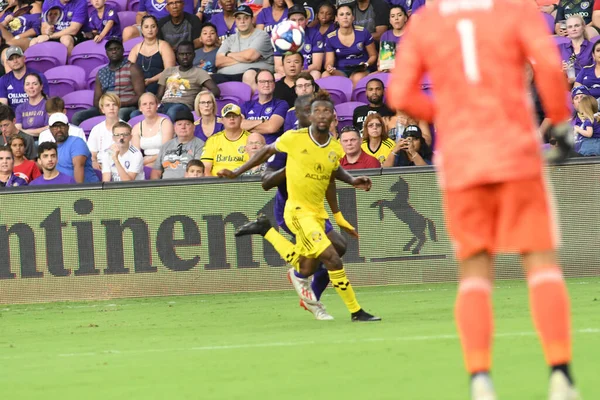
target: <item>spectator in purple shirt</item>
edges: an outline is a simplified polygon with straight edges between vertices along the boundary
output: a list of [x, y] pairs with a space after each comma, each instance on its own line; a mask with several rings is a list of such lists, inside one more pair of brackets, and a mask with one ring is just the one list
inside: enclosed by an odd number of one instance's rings
[[194, 122], [195, 126], [194, 135], [205, 142], [214, 134], [223, 130], [224, 126], [219, 120], [216, 115], [217, 109], [217, 104], [214, 95], [209, 91], [202, 91], [195, 97], [195, 111], [199, 118], [198, 120]]
[[49, 86], [45, 76], [37, 71], [27, 67], [25, 63], [25, 57], [21, 48], [13, 46], [6, 51], [7, 66], [12, 70], [0, 78], [0, 103], [6, 104], [15, 110], [19, 104], [28, 102], [28, 97], [24, 89], [24, 79], [27, 74], [31, 72], [38, 73], [42, 80], [44, 93], [49, 93]]
[[289, 108], [286, 101], [274, 98], [275, 79], [273, 73], [268, 70], [261, 70], [256, 76], [257, 91], [259, 96], [257, 100], [251, 100], [245, 103], [242, 107], [242, 113], [244, 117], [241, 128], [248, 131], [262, 134], [265, 138], [267, 144], [273, 143], [277, 138], [283, 134], [283, 127], [284, 119]]
[[106, 5], [106, 0], [91, 0], [91, 3], [96, 11], [91, 13], [84, 29], [84, 34], [87, 39], [92, 39], [98, 44], [106, 38], [113, 37], [121, 37], [121, 27], [119, 17], [117, 13], [117, 9], [111, 4]]
[[42, 175], [30, 182], [29, 186], [42, 185], [67, 184], [75, 184], [76, 182], [71, 176], [61, 173], [56, 169], [58, 161], [58, 152], [56, 143], [52, 142], [44, 142], [38, 146], [39, 162], [42, 169]]
[[13, 173], [14, 161], [11, 149], [7, 146], [0, 146], [0, 187], [26, 186], [27, 184], [26, 180], [18, 176]]
[[28, 97], [28, 102], [20, 104], [16, 110], [16, 128], [33, 137], [36, 142], [41, 132], [48, 128], [48, 115], [46, 111], [46, 95], [43, 91], [43, 84], [40, 76], [36, 73], [29, 72], [25, 77], [24, 89]]
[[[592, 53], [592, 45], [588, 39], [583, 18], [578, 13], [567, 19], [567, 31], [570, 42], [566, 43], [562, 43], [558, 46], [563, 64], [563, 69], [567, 75], [570, 83], [574, 83], [576, 76], [581, 70], [585, 66], [593, 64]], [[570, 71], [568, 70], [574, 68]]]
[[600, 98], [600, 40], [592, 46], [592, 55], [594, 62], [592, 65], [583, 67], [577, 76], [574, 85], [575, 87], [584, 85], [589, 89], [590, 95], [597, 99]]
[[222, 8], [222, 12], [212, 14], [210, 21], [203, 20], [205, 22], [209, 22], [214, 25], [217, 29], [217, 34], [221, 42], [221, 43], [228, 37], [236, 33], [237, 31], [235, 17], [234, 13], [236, 9], [236, 0], [221, 0]]
[[[318, 28], [312, 28], [307, 26], [307, 18], [306, 9], [301, 5], [295, 5], [288, 9], [288, 19], [295, 22], [305, 30], [305, 36], [302, 48], [298, 51], [303, 57], [303, 62], [302, 71], [308, 72], [316, 79], [320, 78], [323, 65], [324, 55], [324, 42]], [[274, 59], [275, 71], [275, 75], [276, 79], [280, 79], [285, 75], [282, 58], [282, 54], [276, 51]]]
[[[18, 0], [14, 6], [6, 9], [0, 18], [0, 33], [4, 42], [9, 46], [17, 46], [24, 50], [28, 48], [30, 44], [31, 38], [38, 36], [40, 34], [41, 24], [40, 14], [31, 14], [32, 7], [26, 0]], [[5, 58], [3, 55], [2, 59], [4, 62]]]
[[[391, 61], [395, 59], [396, 50], [405, 32], [405, 28], [408, 21], [408, 15], [405, 9], [399, 5], [395, 5], [390, 8], [390, 24], [392, 29], [385, 31], [382, 35], [380, 41], [380, 52], [383, 51], [385, 45], [390, 53]], [[378, 58], [378, 70], [384, 72], [389, 72], [389, 68], [382, 68], [380, 64], [381, 60], [382, 59]]]
[[256, 18], [256, 28], [263, 30], [267, 33], [270, 34], [273, 28], [278, 24], [287, 18], [288, 14], [288, 8], [284, 0], [272, 0], [272, 7], [264, 7], [258, 14]]
[[[147, 15], [153, 15], [158, 20], [169, 15], [167, 8], [168, 1], [166, 0], [159, 1], [155, 0], [140, 0], [138, 12], [136, 16], [136, 25], [125, 27], [123, 31], [123, 42], [142, 35], [141, 26], [142, 18]], [[183, 8], [186, 13], [194, 14], [194, 0], [185, 0]]]
[[[373, 38], [369, 32], [364, 28], [357, 26], [353, 26], [354, 19], [353, 10], [349, 5], [341, 5], [337, 11], [337, 20], [340, 27], [335, 31], [330, 33], [327, 37], [325, 45], [326, 56], [325, 57], [325, 71], [322, 77], [331, 76], [345, 76], [350, 78], [355, 86], [360, 79], [368, 75], [370, 68], [375, 65], [377, 58], [377, 52]], [[350, 47], [346, 43], [351, 43]]]
[[[72, 50], [75, 45], [85, 40], [82, 31], [83, 26], [88, 21], [87, 4], [87, 0], [46, 0], [43, 4], [43, 20], [42, 24], [41, 35], [31, 40], [31, 46], [45, 42], [49, 40], [58, 41], [66, 46], [70, 56]], [[58, 16], [55, 18], [55, 14], [58, 10]]]
[[316, 21], [317, 19], [317, 25], [314, 27], [318, 28], [320, 36], [319, 42], [320, 46], [324, 48], [325, 42], [328, 34], [332, 32], [337, 28], [335, 24], [335, 18], [336, 12], [335, 8], [332, 4], [328, 2], [324, 2], [319, 6]]
[[598, 110], [598, 104], [597, 100], [590, 96], [583, 96], [580, 101], [579, 106], [579, 115], [581, 116], [582, 124], [574, 126], [574, 131], [577, 135], [575, 146], [575, 150], [580, 154], [584, 156], [600, 156], [600, 117], [597, 116]]

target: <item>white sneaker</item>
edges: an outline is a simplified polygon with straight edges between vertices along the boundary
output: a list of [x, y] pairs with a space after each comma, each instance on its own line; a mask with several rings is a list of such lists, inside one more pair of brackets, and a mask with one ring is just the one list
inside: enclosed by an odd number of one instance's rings
[[486, 374], [479, 374], [471, 380], [471, 400], [495, 400], [497, 399], [490, 376]]
[[549, 400], [579, 400], [581, 399], [577, 391], [573, 386], [568, 380], [566, 376], [560, 371], [554, 371], [551, 375], [550, 379], [549, 392]]
[[310, 304], [306, 303], [300, 298], [300, 306], [314, 315], [317, 320], [334, 320], [334, 317], [327, 313], [325, 307], [320, 301], [315, 304]]
[[287, 273], [288, 279], [293, 286], [300, 298], [302, 300], [306, 303], [312, 305], [316, 305], [318, 301], [311, 287], [310, 281], [306, 278], [300, 278], [295, 275], [295, 268], [290, 268]]

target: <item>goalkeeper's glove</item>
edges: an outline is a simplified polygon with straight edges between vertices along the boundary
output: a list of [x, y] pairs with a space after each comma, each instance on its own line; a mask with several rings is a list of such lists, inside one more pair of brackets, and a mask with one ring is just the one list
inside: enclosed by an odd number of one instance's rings
[[344, 228], [348, 230], [355, 230], [355, 229], [344, 217], [341, 212], [342, 211], [339, 211], [333, 215], [337, 224], [340, 228]]

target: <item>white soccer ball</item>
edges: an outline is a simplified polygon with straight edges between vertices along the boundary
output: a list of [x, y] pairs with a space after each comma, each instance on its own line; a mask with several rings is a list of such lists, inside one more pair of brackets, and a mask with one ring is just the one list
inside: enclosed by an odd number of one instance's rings
[[305, 33], [304, 34], [304, 29], [295, 22], [289, 20], [285, 20], [274, 27], [271, 34], [271, 38], [272, 44], [275, 50], [281, 53], [292, 52], [297, 52], [303, 45]]

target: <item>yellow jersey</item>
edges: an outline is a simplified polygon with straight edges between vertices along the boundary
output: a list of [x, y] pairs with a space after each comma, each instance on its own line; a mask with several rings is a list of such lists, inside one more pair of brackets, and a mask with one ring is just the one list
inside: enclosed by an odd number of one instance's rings
[[286, 177], [288, 196], [286, 207], [301, 208], [303, 213], [313, 214], [321, 218], [329, 218], [324, 206], [325, 195], [331, 176], [339, 166], [339, 162], [343, 155], [343, 151], [340, 143], [330, 136], [327, 142], [322, 145], [315, 141], [309, 133], [309, 127], [297, 130], [289, 130], [276, 140], [275, 145], [278, 151], [287, 153], [286, 172]]
[[362, 143], [361, 147], [367, 154], [372, 156], [376, 158], [383, 165], [386, 159], [393, 149], [395, 145], [394, 141], [388, 138], [388, 139], [382, 141], [377, 149], [370, 150], [368, 141]]
[[218, 171], [225, 169], [232, 170], [239, 167], [245, 163], [249, 158], [245, 149], [250, 132], [243, 130], [239, 138], [234, 141], [229, 140], [225, 135], [224, 131], [219, 132], [210, 136], [205, 145], [201, 157], [201, 161], [207, 161], [212, 163], [212, 168], [211, 175], [216, 176]]

